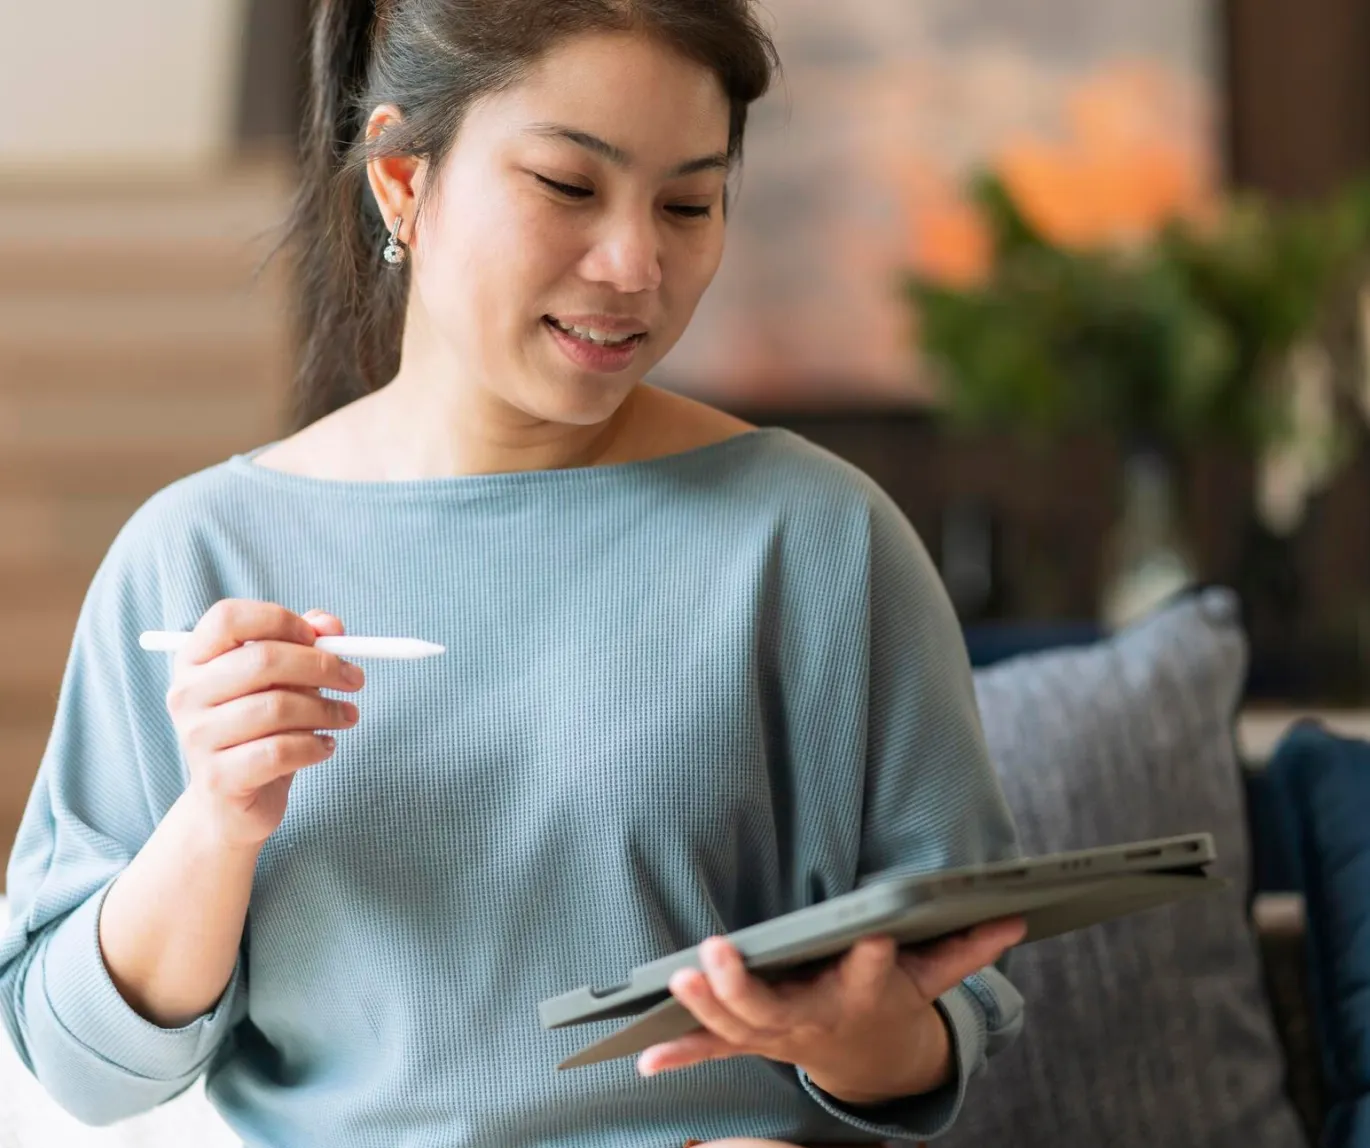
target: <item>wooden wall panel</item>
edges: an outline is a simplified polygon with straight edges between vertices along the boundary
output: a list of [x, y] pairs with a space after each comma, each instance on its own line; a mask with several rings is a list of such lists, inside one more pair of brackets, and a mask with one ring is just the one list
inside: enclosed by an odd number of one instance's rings
[[1228, 112], [1228, 150], [1230, 174], [1236, 183], [1291, 198], [1325, 195], [1343, 179], [1370, 171], [1370, 5], [1361, 0], [1225, 0], [1223, 11]]
[[276, 168], [244, 168], [195, 183], [93, 186], [0, 184], [0, 630], [25, 657], [0, 660], [0, 855], [6, 857], [46, 742], [76, 618], [91, 577], [118, 530], [144, 500], [169, 482], [278, 435], [290, 360], [283, 276], [276, 264], [257, 274], [286, 210], [286, 176]]

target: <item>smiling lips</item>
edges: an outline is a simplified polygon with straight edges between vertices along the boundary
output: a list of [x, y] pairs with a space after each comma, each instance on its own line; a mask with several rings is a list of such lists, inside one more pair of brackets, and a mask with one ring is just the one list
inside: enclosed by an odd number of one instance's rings
[[600, 315], [556, 317], [545, 316], [544, 324], [553, 339], [570, 361], [583, 370], [599, 373], [618, 373], [630, 366], [647, 335], [644, 324], [637, 320]]
[[605, 315], [574, 316], [559, 318], [548, 315], [548, 322], [562, 332], [589, 343], [601, 346], [621, 346], [633, 340], [641, 341], [645, 334], [645, 324], [633, 319], [617, 318]]

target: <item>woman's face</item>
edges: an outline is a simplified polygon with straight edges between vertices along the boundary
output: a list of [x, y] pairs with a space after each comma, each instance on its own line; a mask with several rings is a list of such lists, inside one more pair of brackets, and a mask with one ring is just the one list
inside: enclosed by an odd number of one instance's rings
[[716, 74], [639, 34], [592, 34], [566, 41], [542, 60], [522, 83], [477, 102], [463, 123], [413, 243], [413, 287], [423, 326], [464, 379], [532, 418], [579, 426], [604, 421], [679, 339], [718, 267], [723, 252], [729, 104]]

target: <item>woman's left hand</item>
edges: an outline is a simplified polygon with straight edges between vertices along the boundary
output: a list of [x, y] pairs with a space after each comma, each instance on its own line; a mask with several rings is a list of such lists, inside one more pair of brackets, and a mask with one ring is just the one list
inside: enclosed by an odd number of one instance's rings
[[860, 1106], [929, 1092], [950, 1080], [955, 1072], [950, 1034], [934, 1001], [969, 976], [992, 964], [1025, 936], [1026, 926], [1019, 917], [983, 925], [930, 946], [900, 950], [889, 938], [870, 938], [856, 944], [841, 960], [812, 979], [769, 984], [749, 974], [735, 948], [722, 938], [712, 937], [700, 947], [704, 970], [679, 970], [669, 982], [673, 994], [703, 1026], [703, 1030], [647, 1050], [637, 1061], [642, 1075], [683, 1068], [704, 1061], [754, 1055], [803, 1067], [814, 1084], [840, 1101]]

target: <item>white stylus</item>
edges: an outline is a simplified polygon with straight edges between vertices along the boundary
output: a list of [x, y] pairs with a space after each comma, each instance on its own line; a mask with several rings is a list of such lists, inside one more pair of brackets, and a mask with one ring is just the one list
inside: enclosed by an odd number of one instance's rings
[[[430, 657], [446, 653], [445, 647], [425, 640], [410, 638], [351, 636], [322, 636], [316, 639], [314, 647], [344, 658], [415, 659]], [[140, 635], [139, 644], [144, 650], [173, 653], [179, 651], [191, 635], [185, 632], [149, 631]]]

